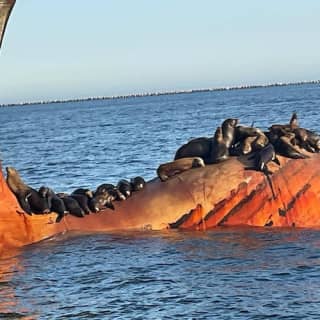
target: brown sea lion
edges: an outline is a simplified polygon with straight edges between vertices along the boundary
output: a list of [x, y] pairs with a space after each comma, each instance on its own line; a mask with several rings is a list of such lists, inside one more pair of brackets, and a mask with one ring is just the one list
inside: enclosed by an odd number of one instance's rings
[[315, 149], [315, 152], [320, 152], [320, 136], [316, 133], [310, 130], [306, 130], [308, 136], [307, 141], [311, 147]]
[[19, 174], [17, 170], [12, 167], [6, 167], [7, 177], [7, 183], [12, 192], [14, 193], [22, 209], [27, 213], [31, 215], [32, 213], [39, 214], [48, 213], [50, 212], [49, 205], [47, 199], [41, 197], [39, 193], [34, 189], [24, 183]]
[[227, 148], [229, 148], [234, 144], [235, 140], [236, 127], [238, 124], [238, 119], [229, 118], [224, 121], [223, 122], [221, 126], [223, 137], [223, 139]]
[[292, 143], [295, 138], [295, 134], [291, 132], [289, 132], [282, 136], [278, 139], [274, 145], [276, 152], [281, 155], [289, 158], [298, 159], [303, 159], [308, 158], [308, 156], [302, 153], [300, 148]]
[[259, 130], [261, 129], [255, 127], [241, 126], [237, 126], [235, 129], [235, 142], [240, 142], [244, 140], [245, 138], [250, 137], [255, 137], [263, 134], [262, 130]]
[[249, 136], [244, 139], [240, 145], [241, 153], [245, 155], [251, 153], [253, 151], [253, 147], [252, 146], [253, 142], [258, 138], [254, 136]]
[[160, 165], [157, 170], [157, 174], [161, 181], [165, 181], [172, 176], [173, 176], [187, 170], [194, 168], [204, 167], [205, 165], [204, 160], [199, 157], [187, 157], [189, 158], [184, 158], [178, 159], [174, 161], [166, 163]]
[[210, 156], [209, 161], [205, 162], [211, 164], [220, 162], [225, 160], [228, 159], [229, 155], [229, 148], [226, 143], [223, 135], [223, 131], [221, 127], [218, 127], [216, 130], [213, 141]]

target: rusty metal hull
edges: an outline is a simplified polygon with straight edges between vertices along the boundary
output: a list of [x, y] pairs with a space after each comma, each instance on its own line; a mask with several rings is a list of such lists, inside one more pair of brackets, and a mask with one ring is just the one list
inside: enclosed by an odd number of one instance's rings
[[115, 202], [115, 210], [106, 209], [98, 213], [79, 218], [68, 215], [59, 223], [55, 223], [56, 213], [29, 216], [22, 211], [15, 197], [8, 188], [1, 170], [0, 181], [0, 252], [12, 247], [19, 247], [39, 241], [59, 233], [68, 231], [93, 232], [123, 230], [142, 230], [149, 229], [158, 230], [168, 228], [199, 230], [212, 229], [221, 226], [300, 227], [320, 227], [320, 212], [319, 208], [320, 192], [320, 154], [313, 154], [309, 159], [295, 160], [280, 157], [281, 167], [271, 166], [272, 171], [271, 182], [274, 193], [272, 193], [271, 186], [264, 174], [253, 170], [245, 170], [243, 163], [236, 158], [232, 158], [222, 163], [190, 170], [174, 177], [165, 182], [155, 179], [147, 183], [146, 188], [136, 193], [130, 198], [122, 202]]

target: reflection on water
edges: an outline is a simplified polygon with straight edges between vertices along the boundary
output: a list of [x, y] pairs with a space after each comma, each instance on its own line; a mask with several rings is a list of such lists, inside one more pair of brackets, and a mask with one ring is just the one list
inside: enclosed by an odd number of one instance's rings
[[18, 318], [25, 316], [42, 319], [102, 319], [106, 318], [137, 319], [203, 319], [252, 318], [263, 319], [287, 317], [291, 319], [316, 319], [317, 307], [320, 301], [320, 287], [317, 280], [320, 270], [319, 231], [292, 229], [283, 230], [258, 228], [247, 229], [218, 228], [209, 232], [182, 232], [176, 231], [154, 232], [133, 232], [89, 235], [73, 234], [63, 235], [28, 247], [18, 256], [1, 261], [1, 269], [0, 314]]

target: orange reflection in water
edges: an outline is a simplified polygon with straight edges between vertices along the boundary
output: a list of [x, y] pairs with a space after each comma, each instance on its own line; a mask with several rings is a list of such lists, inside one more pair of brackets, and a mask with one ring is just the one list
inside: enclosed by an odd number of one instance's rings
[[21, 300], [21, 298], [17, 296], [14, 283], [12, 280], [14, 276], [17, 272], [23, 272], [24, 270], [21, 263], [19, 255], [20, 251], [17, 249], [13, 249], [9, 251], [6, 251], [5, 256], [0, 257], [0, 317], [16, 319], [31, 320], [39, 318], [35, 315], [30, 315], [30, 310], [25, 306]]

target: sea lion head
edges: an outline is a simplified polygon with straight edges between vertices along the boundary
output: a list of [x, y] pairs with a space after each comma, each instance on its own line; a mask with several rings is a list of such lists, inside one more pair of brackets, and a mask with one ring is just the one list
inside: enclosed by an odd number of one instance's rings
[[202, 158], [198, 157], [195, 157], [192, 162], [192, 168], [206, 167], [205, 166], [205, 164]]
[[97, 195], [91, 199], [90, 203], [92, 207], [95, 212], [99, 212], [100, 210], [104, 208], [109, 199], [108, 198], [107, 194], [99, 194]]
[[236, 118], [229, 118], [227, 119], [222, 123], [222, 127], [228, 126], [229, 127], [235, 128], [238, 124], [239, 120]]
[[292, 130], [292, 128], [297, 128], [298, 126], [298, 120], [297, 113], [295, 112], [293, 112], [292, 116], [289, 123]]
[[92, 199], [94, 196], [92, 191], [88, 189], [85, 190], [85, 195], [90, 199]]
[[6, 167], [6, 171], [8, 175], [18, 175], [18, 173], [16, 169], [12, 167]]
[[130, 182], [130, 183], [132, 186], [133, 191], [138, 191], [143, 189], [146, 183], [144, 179], [140, 176], [138, 176], [136, 177], [131, 179]]
[[39, 189], [38, 194], [39, 192], [39, 194], [42, 198], [46, 198], [47, 197], [49, 192], [49, 188], [44, 186], [41, 186]]

